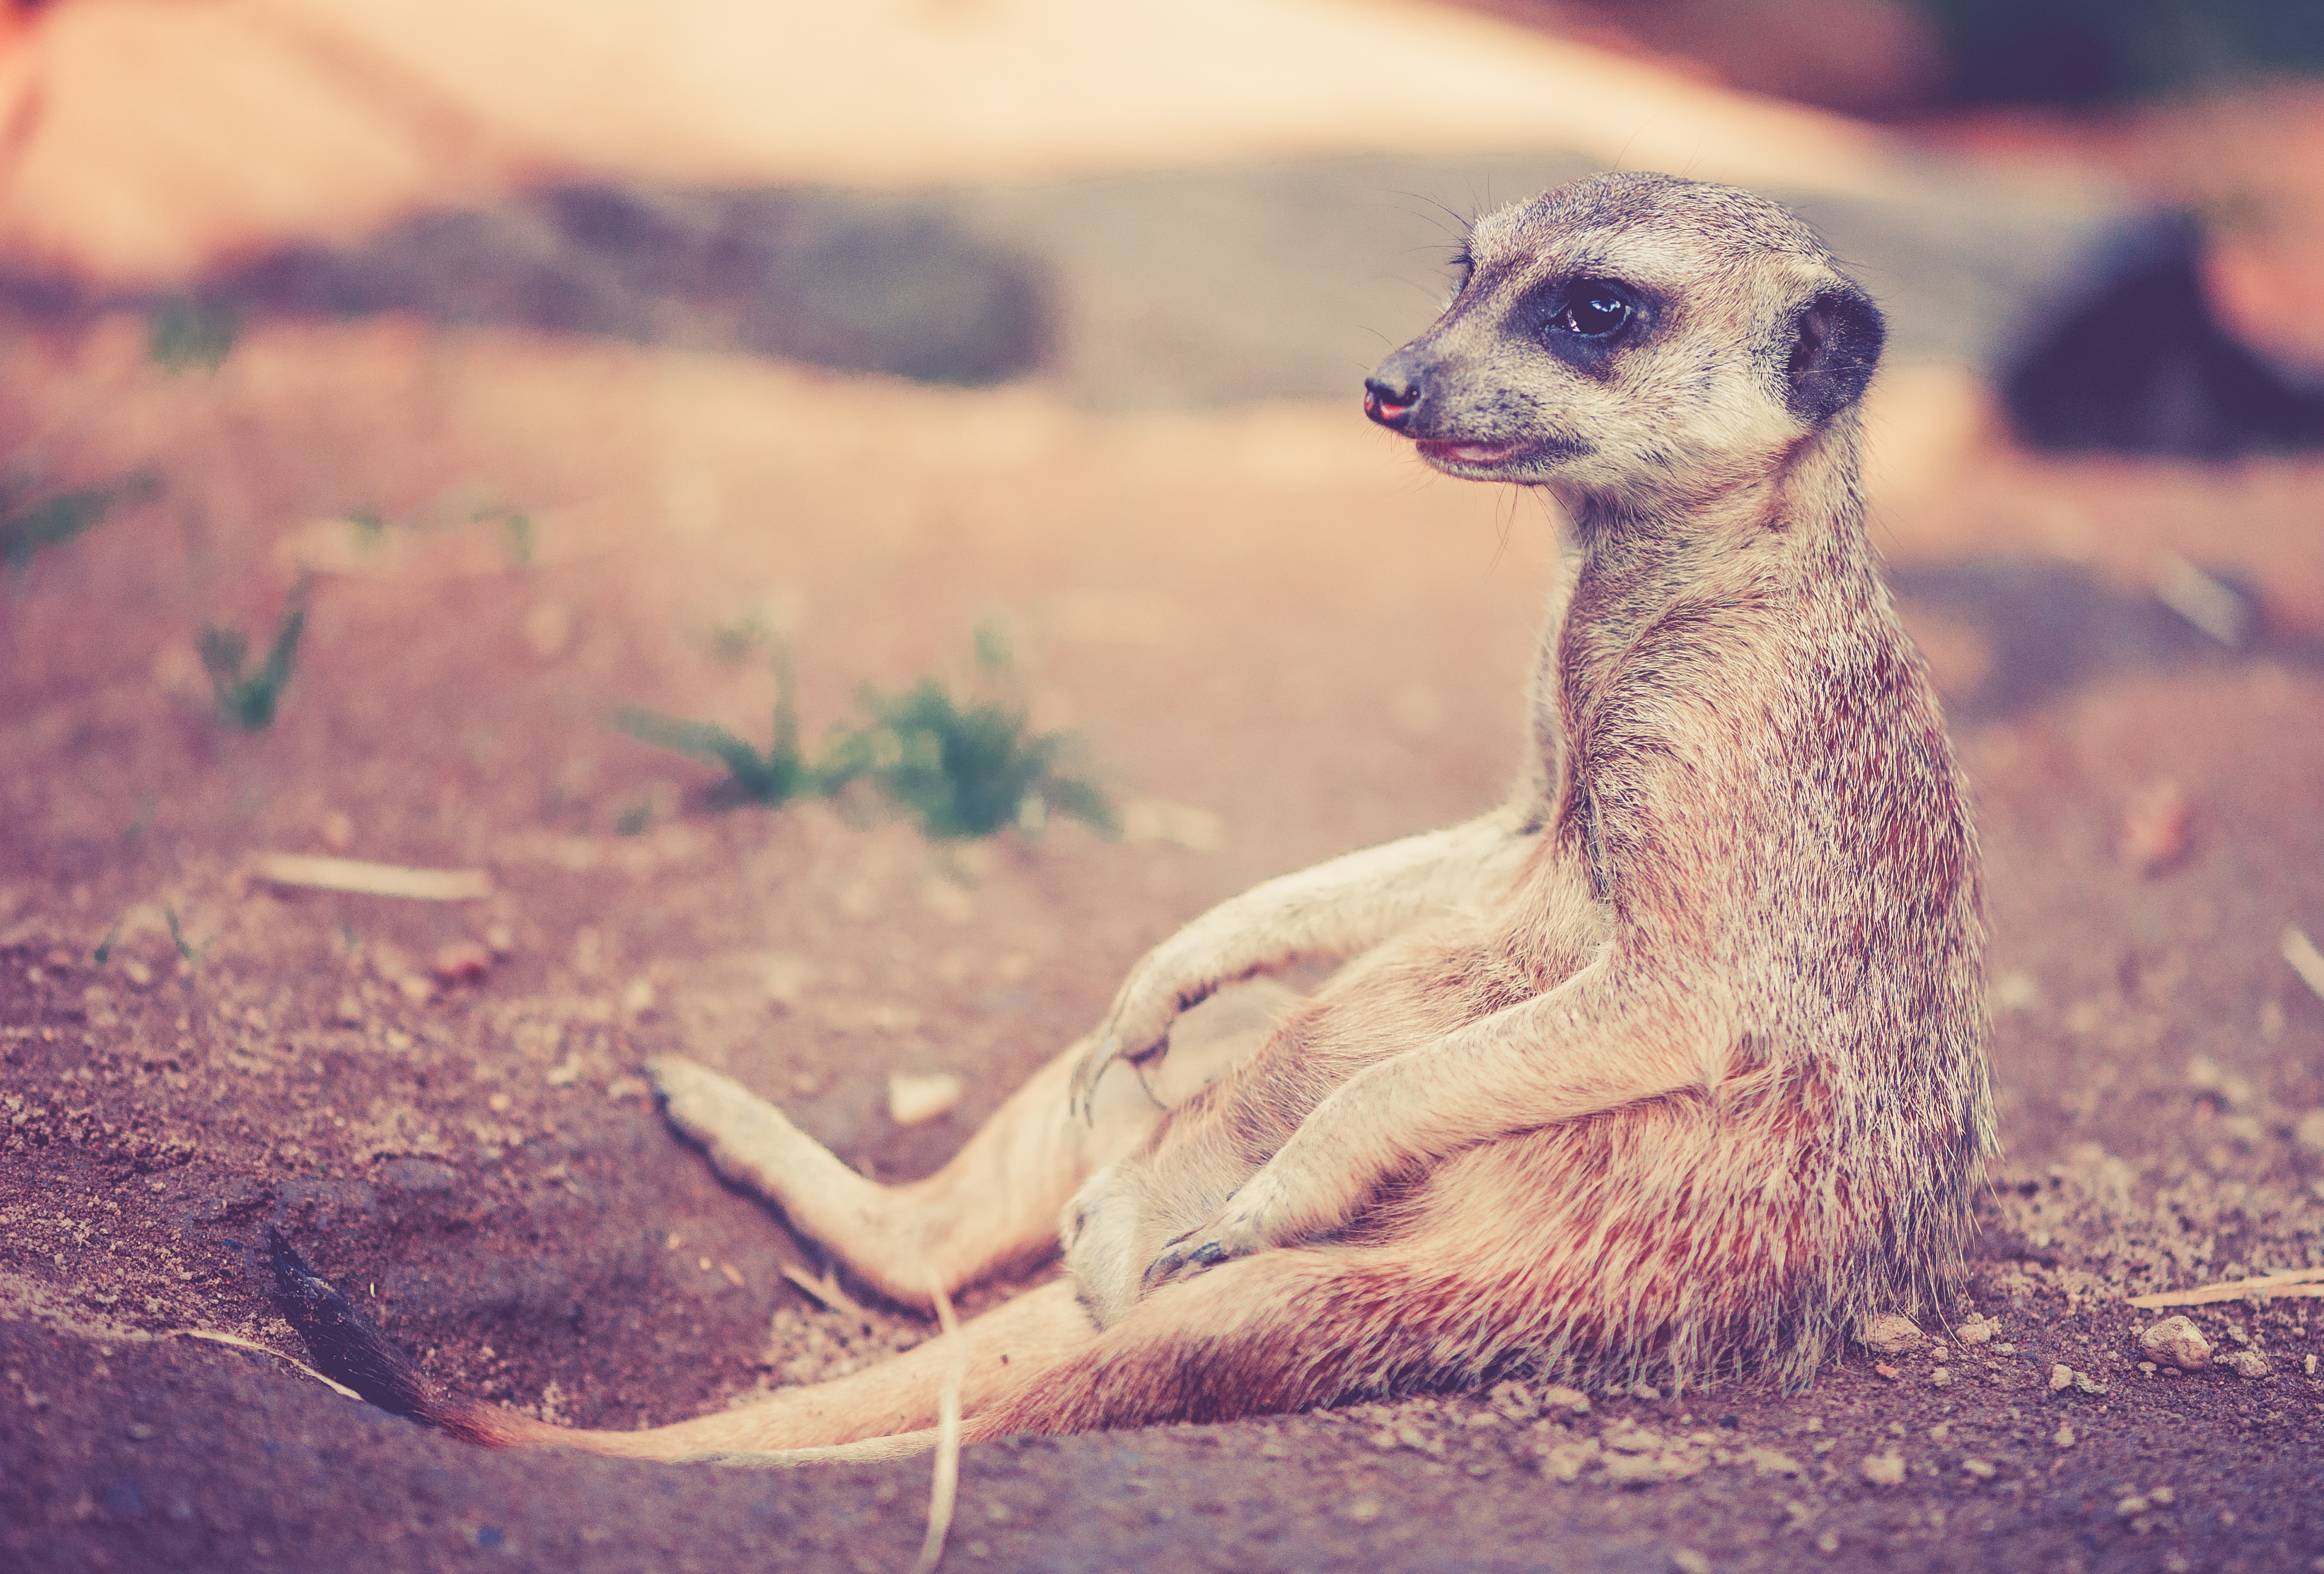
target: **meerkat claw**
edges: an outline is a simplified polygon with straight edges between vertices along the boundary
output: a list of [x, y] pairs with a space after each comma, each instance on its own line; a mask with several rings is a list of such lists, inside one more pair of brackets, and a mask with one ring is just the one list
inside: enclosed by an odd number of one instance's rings
[[1080, 1115], [1088, 1124], [1095, 1121], [1095, 1091], [1105, 1072], [1122, 1053], [1119, 1035], [1109, 1035], [1086, 1052], [1076, 1066], [1069, 1096], [1069, 1112]]
[[1237, 1244], [1213, 1235], [1199, 1240], [1194, 1236], [1206, 1234], [1199, 1230], [1166, 1247], [1148, 1266], [1143, 1277], [1143, 1286], [1148, 1292], [1181, 1279], [1188, 1279], [1222, 1264], [1250, 1255], [1255, 1246]]
[[1204, 1225], [1172, 1239], [1155, 1258], [1143, 1274], [1143, 1286], [1148, 1292], [1181, 1278], [1191, 1278], [1204, 1271], [1267, 1248], [1271, 1244], [1250, 1220], [1234, 1218], [1231, 1208]]

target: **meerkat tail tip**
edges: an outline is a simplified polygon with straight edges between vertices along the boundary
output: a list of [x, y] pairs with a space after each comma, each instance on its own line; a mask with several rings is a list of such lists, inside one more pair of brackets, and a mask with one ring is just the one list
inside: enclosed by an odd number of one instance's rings
[[413, 1362], [394, 1347], [356, 1305], [309, 1265], [277, 1228], [269, 1227], [267, 1235], [279, 1309], [306, 1343], [318, 1370], [352, 1389], [373, 1405], [475, 1442], [498, 1445], [514, 1440], [511, 1429], [483, 1406], [446, 1400], [429, 1383]]

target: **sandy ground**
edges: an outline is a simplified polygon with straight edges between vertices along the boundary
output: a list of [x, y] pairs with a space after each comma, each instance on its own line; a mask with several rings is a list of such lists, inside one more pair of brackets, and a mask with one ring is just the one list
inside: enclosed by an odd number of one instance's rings
[[[128, 321], [10, 349], [0, 421], [55, 483], [156, 467], [167, 489], [12, 578], [5, 600], [6, 837], [0, 839], [0, 1209], [6, 1296], [0, 1535], [23, 1567], [250, 1567], [337, 1556], [398, 1569], [514, 1557], [523, 1565], [899, 1567], [919, 1534], [923, 1467], [770, 1476], [489, 1458], [345, 1402], [263, 1357], [150, 1336], [208, 1327], [292, 1350], [250, 1252], [268, 1222], [289, 1229], [446, 1383], [582, 1425], [673, 1419], [923, 1338], [909, 1318], [825, 1312], [780, 1278], [811, 1254], [662, 1129], [634, 1074], [647, 1054], [681, 1046], [780, 1100], [852, 1162], [890, 1179], [927, 1171], [1029, 1069], [1090, 1021], [1144, 945], [1254, 878], [1475, 810], [1513, 762], [1518, 689], [1554, 535], [1536, 501], [1430, 478], [1347, 407], [1100, 418], [1028, 389], [960, 394], [675, 354], [379, 324], [254, 333], [213, 377], [155, 369]], [[1986, 1202], [1969, 1303], [2001, 1320], [1995, 1341], [1838, 1369], [1802, 1395], [1750, 1385], [1545, 1420], [1511, 1394], [973, 1450], [954, 1559], [1004, 1567], [1709, 1567], [2305, 1568], [2317, 1539], [2313, 1458], [2324, 1410], [2306, 1301], [2199, 1311], [2222, 1349], [2255, 1343], [2271, 1377], [2142, 1375], [2126, 1294], [2323, 1261], [2324, 1005], [2278, 956], [2287, 925], [2324, 935], [2316, 463], [2260, 460], [2227, 471], [2017, 456], [1970, 426], [1942, 453], [1892, 440], [1879, 533], [1952, 703], [1989, 850], [2006, 1168]], [[762, 661], [719, 654], [752, 617], [795, 640], [810, 735], [845, 711], [853, 685], [964, 668], [972, 627], [1001, 618], [1043, 721], [1076, 727], [1114, 791], [1186, 840], [1102, 840], [1074, 827], [954, 853], [825, 810], [711, 811], [707, 773], [613, 733], [610, 709], [634, 699], [759, 731], [773, 694]], [[246, 737], [212, 720], [189, 642], [205, 620], [269, 625], [301, 561], [321, 566], [308, 641], [274, 728]], [[498, 893], [461, 906], [278, 893], [247, 873], [264, 848], [487, 868]], [[2241, 577], [2273, 619], [2254, 649], [2224, 651], [2157, 607], [2145, 588], [2164, 550]], [[2117, 854], [2126, 807], [2166, 781], [2192, 806], [2184, 859], [2150, 878]], [[884, 1113], [890, 1071], [961, 1073], [961, 1107], [909, 1131]], [[496, 938], [507, 953], [479, 983], [428, 980], [440, 947]], [[364, 509], [387, 521], [377, 543], [318, 522]], [[1918, 430], [1902, 377], [1877, 419]], [[1873, 1485], [1863, 1463], [1895, 1453], [1904, 1482]], [[2101, 1390], [2049, 1387], [2061, 1362]]]
[[[720, 357], [388, 322], [252, 331], [215, 375], [153, 366], [141, 321], [0, 337], [0, 447], [39, 493], [148, 470], [160, 491], [0, 582], [0, 1549], [11, 1568], [904, 1568], [921, 1537], [925, 1463], [774, 1476], [482, 1454], [344, 1400], [263, 1356], [161, 1336], [204, 1328], [291, 1351], [252, 1248], [282, 1227], [446, 1384], [577, 1425], [669, 1421], [926, 1338], [894, 1310], [828, 1311], [784, 1279], [814, 1253], [668, 1134], [635, 1075], [647, 1055], [681, 1047], [779, 1099], [851, 1162], [887, 1179], [926, 1173], [1035, 1065], [1089, 1023], [1139, 952], [1204, 906], [1276, 871], [1471, 812], [1503, 785], [1554, 532], [1536, 500], [1430, 478], [1346, 403], [1100, 417], [1039, 386], [954, 394]], [[2281, 958], [2287, 928], [2324, 940], [2324, 464], [2281, 457], [2222, 468], [2024, 456], [1996, 436], [1978, 390], [1941, 369], [1895, 368], [1875, 401], [1877, 527], [1977, 786], [1992, 892], [1995, 1051], [2007, 1157], [1986, 1199], [1966, 1305], [1999, 1320], [1988, 1339], [1844, 1363], [1801, 1394], [1746, 1383], [1675, 1399], [1601, 1395], [1580, 1416], [1514, 1392], [972, 1449], [948, 1566], [1017, 1569], [2313, 1569], [2324, 1542], [2315, 1491], [2324, 1401], [2312, 1301], [2222, 1303], [2193, 1313], [2222, 1351], [2258, 1350], [2269, 1375], [2142, 1374], [2126, 1295], [2324, 1262], [2324, 1002]], [[546, 68], [510, 98], [533, 129], [438, 113], [457, 82], [347, 76], [314, 42], [225, 51], [273, 85], [205, 116], [204, 73], [104, 48], [129, 0], [60, 9], [129, 107], [212, 138], [167, 141], [102, 113], [41, 123], [80, 152], [31, 142], [9, 233], [135, 277], [521, 178], [588, 106]], [[1034, 714], [1075, 731], [1142, 834], [1108, 842], [1074, 827], [956, 850], [831, 809], [715, 810], [707, 772], [615, 733], [613, 709], [641, 701], [765, 735], [768, 629], [795, 644], [809, 736], [848, 712], [855, 685], [963, 671], [978, 623], [1007, 628]], [[2323, 209], [2288, 160], [2222, 167], [2185, 117], [2098, 130], [1991, 122], [1950, 134], [1997, 157], [2055, 147], [2183, 196], [2261, 192], [2219, 272], [2294, 343], [2313, 339], [2313, 267], [2285, 236]], [[303, 567], [316, 573], [308, 636], [275, 726], [246, 736], [214, 718], [194, 643], [206, 622], [268, 630]], [[458, 905], [283, 893], [251, 877], [270, 848], [487, 869], [495, 894]], [[277, 181], [106, 222], [123, 185], [69, 179], [107, 150], [192, 149], [148, 194], [236, 170], [290, 124], [311, 128]], [[2154, 599], [2172, 554], [2241, 587], [2261, 616], [2250, 644], [2222, 648]], [[678, 136], [696, 62], [655, 65], [622, 156], [707, 161], [742, 146]], [[1205, 157], [1345, 148], [1348, 97], [1316, 92], [1275, 129], [1247, 117]], [[1415, 8], [1345, 9], [1366, 19], [1330, 59], [1463, 58]], [[2185, 847], [2147, 874], [2120, 847], [2166, 785], [2188, 806]], [[885, 1112], [891, 1072], [961, 1075], [958, 1109], [908, 1130]], [[2304, 146], [2317, 112], [2297, 97], [2258, 106], [2245, 144]], [[1098, 167], [1183, 156], [1161, 105]], [[1013, 123], [1029, 175], [1073, 126], [1034, 103]], [[269, 119], [304, 93], [398, 106], [393, 116]], [[189, 41], [278, 23], [226, 5], [180, 8]], [[447, 946], [497, 952], [481, 979], [430, 977]]]

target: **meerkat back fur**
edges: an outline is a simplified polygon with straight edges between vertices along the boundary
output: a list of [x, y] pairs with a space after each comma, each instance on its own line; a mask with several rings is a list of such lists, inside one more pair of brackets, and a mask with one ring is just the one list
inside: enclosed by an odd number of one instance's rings
[[[1864, 531], [1858, 404], [1883, 344], [1879, 312], [1799, 219], [1752, 194], [1651, 174], [1593, 176], [1475, 223], [1443, 316], [1368, 380], [1366, 412], [1447, 475], [1546, 488], [1571, 523], [1528, 699], [1530, 746], [1510, 798], [1480, 819], [1273, 880], [1199, 917], [1139, 962], [1101, 1024], [1024, 1085], [942, 1171], [906, 1187], [869, 1182], [732, 1080], [675, 1057], [652, 1067], [669, 1116], [726, 1175], [767, 1197], [875, 1291], [912, 1305], [1063, 1246], [1065, 1273], [965, 1325], [968, 1437], [1228, 1418], [1531, 1373], [1590, 1385], [1649, 1380], [1682, 1388], [1746, 1370], [1802, 1381], [1873, 1315], [1939, 1309], [1960, 1273], [1972, 1190], [1995, 1142], [1985, 1041], [1979, 858], [1966, 796], [1923, 664], [1897, 620]], [[949, 1356], [927, 1346], [862, 1373], [678, 1425], [628, 1433], [571, 1431], [442, 1396], [286, 1249], [283, 1300], [325, 1364], [380, 1402], [488, 1443], [571, 1446], [647, 1457], [873, 1457], [924, 1446]], [[1318, 958], [1345, 963], [1306, 998], [1248, 983]]]

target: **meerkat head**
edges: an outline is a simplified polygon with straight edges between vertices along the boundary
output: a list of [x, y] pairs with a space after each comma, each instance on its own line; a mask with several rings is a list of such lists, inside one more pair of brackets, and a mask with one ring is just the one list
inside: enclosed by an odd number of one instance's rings
[[1455, 290], [1442, 317], [1421, 337], [1388, 357], [1365, 384], [1370, 419], [1415, 440], [1428, 463], [1454, 476], [1546, 486], [1579, 495], [1642, 503], [1699, 495], [1751, 478], [1858, 399], [1870, 379], [1885, 337], [1881, 314], [1804, 224], [1779, 205], [1736, 190], [1647, 173], [1594, 176], [1479, 218], [1458, 261]]

